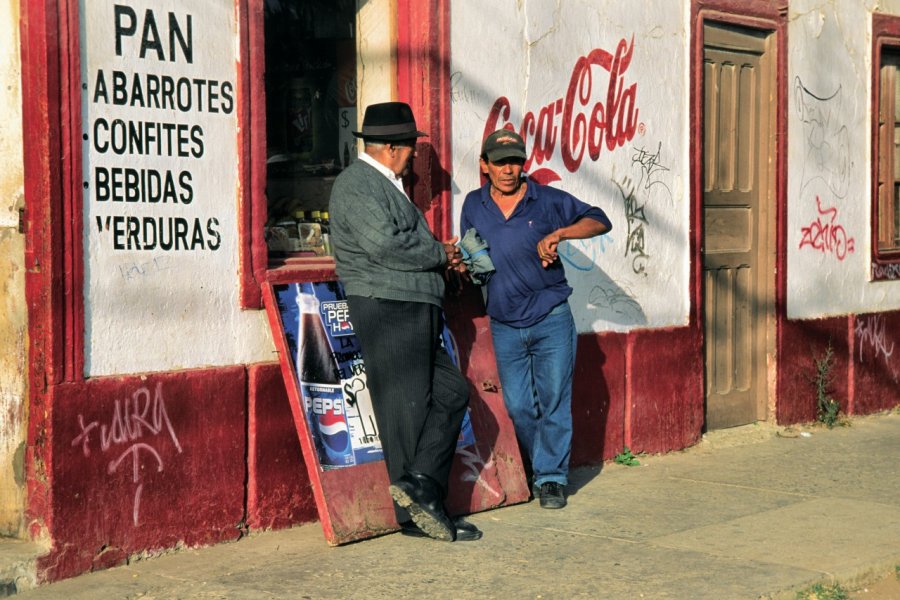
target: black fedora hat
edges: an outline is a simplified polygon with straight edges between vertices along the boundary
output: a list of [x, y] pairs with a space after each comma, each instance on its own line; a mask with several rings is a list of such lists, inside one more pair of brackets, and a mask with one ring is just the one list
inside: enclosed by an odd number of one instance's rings
[[397, 141], [406, 140], [423, 136], [428, 137], [426, 133], [417, 130], [413, 112], [409, 105], [403, 102], [387, 102], [369, 105], [366, 109], [361, 132], [352, 132], [355, 137], [376, 141]]

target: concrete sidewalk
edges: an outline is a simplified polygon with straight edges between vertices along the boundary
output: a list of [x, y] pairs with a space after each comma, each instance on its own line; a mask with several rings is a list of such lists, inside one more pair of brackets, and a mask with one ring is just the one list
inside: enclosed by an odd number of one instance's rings
[[382, 598], [670, 598], [674, 599], [789, 598], [813, 583], [837, 581], [850, 587], [892, 572], [900, 562], [900, 413], [854, 418], [850, 427], [786, 430], [762, 425], [715, 432], [691, 449], [662, 456], [642, 457], [639, 468], [608, 464], [602, 468], [575, 471], [568, 508], [560, 511], [543, 510], [534, 502], [474, 515], [470, 519], [485, 531], [482, 541], [452, 544], [392, 535], [336, 548], [326, 546], [318, 523], [284, 531], [260, 533], [233, 543], [175, 553], [21, 592], [16, 597], [25, 600], [119, 598], [137, 599]]

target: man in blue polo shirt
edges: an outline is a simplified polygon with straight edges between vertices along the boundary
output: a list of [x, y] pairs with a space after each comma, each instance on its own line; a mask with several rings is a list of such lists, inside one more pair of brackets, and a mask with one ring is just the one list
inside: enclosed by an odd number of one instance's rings
[[463, 233], [473, 226], [490, 247], [490, 255], [496, 271], [487, 283], [486, 311], [489, 315], [496, 359], [505, 405], [514, 424], [518, 439], [531, 464], [534, 490], [543, 508], [562, 508], [566, 505], [565, 488], [567, 482], [572, 433], [571, 398], [577, 333], [567, 300], [571, 292], [558, 253], [558, 243], [568, 239], [585, 239], [609, 232], [612, 225], [604, 212], [563, 191], [527, 180], [522, 176], [526, 155], [524, 141], [514, 132], [501, 128], [484, 139], [479, 165], [489, 182], [467, 195], [462, 208], [460, 229]]

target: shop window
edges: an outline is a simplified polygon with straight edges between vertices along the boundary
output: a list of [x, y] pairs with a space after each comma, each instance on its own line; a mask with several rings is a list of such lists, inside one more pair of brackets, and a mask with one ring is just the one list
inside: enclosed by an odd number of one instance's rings
[[264, 4], [266, 124], [266, 189], [267, 215], [264, 234], [270, 265], [286, 260], [327, 257], [331, 252], [328, 231], [328, 201], [333, 181], [340, 171], [356, 158], [357, 145], [351, 131], [357, 130], [356, 55], [356, 0], [267, 0]]

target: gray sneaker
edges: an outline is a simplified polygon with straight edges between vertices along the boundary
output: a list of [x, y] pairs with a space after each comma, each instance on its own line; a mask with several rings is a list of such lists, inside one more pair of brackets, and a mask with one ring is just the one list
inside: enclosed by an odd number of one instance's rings
[[545, 482], [540, 487], [540, 504], [541, 508], [552, 509], [560, 509], [566, 506], [567, 502], [565, 495], [564, 488], [562, 484], [555, 482]]

